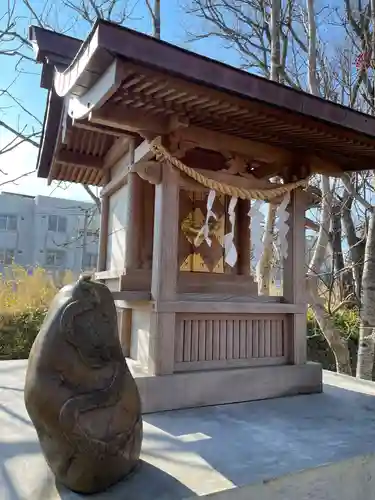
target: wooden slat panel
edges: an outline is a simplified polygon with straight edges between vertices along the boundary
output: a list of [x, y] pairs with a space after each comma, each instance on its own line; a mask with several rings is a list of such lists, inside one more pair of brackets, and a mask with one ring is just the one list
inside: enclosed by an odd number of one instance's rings
[[281, 356], [284, 354], [283, 345], [283, 321], [280, 321], [276, 322], [276, 334], [277, 338], [276, 347], [276, 356]]
[[226, 343], [227, 335], [227, 324], [226, 320], [220, 320], [220, 350], [219, 348], [220, 354], [220, 359], [224, 360], [227, 359], [227, 347]]
[[184, 347], [183, 360], [187, 362], [191, 361], [191, 337], [192, 333], [191, 322], [190, 320], [183, 320], [185, 321], [181, 322], [184, 326]]
[[202, 320], [199, 320], [198, 331], [198, 347], [199, 345], [198, 352], [198, 361], [202, 361], [206, 360], [206, 321]]
[[214, 320], [213, 342], [213, 359], [216, 360], [220, 359], [220, 321], [218, 320]]
[[184, 322], [180, 322], [177, 326], [176, 336], [175, 341], [175, 358], [176, 362], [182, 362], [184, 359], [183, 354], [184, 356]]
[[259, 344], [259, 357], [265, 357], [265, 338], [264, 333], [265, 335], [265, 329], [264, 320], [262, 319], [263, 320], [259, 320], [259, 328], [258, 332]]
[[253, 321], [249, 320], [251, 321], [246, 321], [246, 338], [247, 336], [246, 345], [246, 357], [248, 358], [252, 358], [253, 356], [253, 338], [252, 340], [253, 334], [253, 330], [252, 332], [253, 326]]
[[257, 320], [253, 320], [253, 332], [252, 330], [253, 338], [253, 356], [254, 358], [258, 358], [259, 356], [259, 321]]
[[246, 339], [247, 341], [246, 334], [247, 336], [246, 329], [246, 322], [245, 320], [241, 320], [240, 323], [240, 358], [246, 358]]
[[285, 325], [286, 315], [275, 314], [271, 316], [250, 314], [246, 315], [210, 314], [177, 314], [175, 342], [175, 365], [189, 369], [193, 366], [198, 367], [209, 367], [221, 365], [230, 367], [238, 362], [249, 366], [256, 360], [255, 366], [261, 364], [263, 359], [266, 365], [272, 363], [272, 359], [277, 364], [286, 361], [289, 351], [286, 347], [284, 323]]
[[264, 356], [267, 357], [271, 357], [271, 321], [267, 319], [266, 321], [265, 319], [265, 328], [264, 335], [265, 341]]
[[286, 333], [286, 320], [284, 319], [282, 323], [282, 350], [283, 356], [285, 356], [289, 355], [288, 349], [289, 341], [289, 340]]
[[239, 359], [240, 357], [240, 324], [239, 320], [235, 319], [233, 321], [233, 358], [235, 359]]
[[226, 359], [233, 359], [233, 319], [231, 322], [230, 320], [226, 322], [227, 326], [226, 332], [227, 336], [226, 341]]
[[[225, 369], [245, 367], [279, 366], [287, 363], [287, 358], [283, 357], [277, 358], [262, 358], [240, 359], [205, 361], [200, 361], [188, 363], [175, 363], [175, 372], [182, 371], [211, 370], [216, 369]], [[248, 383], [252, 383], [250, 379]]]
[[205, 358], [208, 362], [209, 361], [213, 359], [213, 321], [211, 320], [207, 320], [206, 333], [206, 354]]
[[191, 348], [191, 361], [198, 361], [199, 345], [199, 320], [193, 320], [192, 323], [192, 334], [191, 339], [192, 337]]

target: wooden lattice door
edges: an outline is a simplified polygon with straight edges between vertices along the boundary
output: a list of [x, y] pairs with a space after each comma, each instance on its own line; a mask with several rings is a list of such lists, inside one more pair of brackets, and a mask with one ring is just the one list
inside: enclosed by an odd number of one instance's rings
[[183, 190], [180, 193], [180, 215], [179, 219], [180, 227], [179, 250], [179, 263], [181, 271], [224, 273], [224, 250], [222, 245], [225, 232], [225, 196], [217, 195], [214, 202], [212, 211], [217, 215], [217, 220], [211, 218], [209, 226], [210, 228], [209, 235], [212, 241], [211, 247], [208, 245], [203, 236], [199, 238], [197, 247], [193, 244], [199, 232], [205, 221], [207, 212], [207, 201], [208, 193], [190, 192]]

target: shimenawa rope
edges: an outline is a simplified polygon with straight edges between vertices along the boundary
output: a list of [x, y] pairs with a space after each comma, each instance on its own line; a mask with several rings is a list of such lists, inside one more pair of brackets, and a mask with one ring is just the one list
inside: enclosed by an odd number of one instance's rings
[[243, 199], [269, 201], [292, 191], [300, 187], [306, 187], [308, 180], [306, 179], [301, 180], [273, 188], [265, 189], [249, 189], [241, 188], [208, 178], [182, 162], [171, 154], [166, 148], [155, 141], [150, 143], [150, 148], [154, 153], [158, 161], [161, 160], [167, 161], [173, 166], [177, 168], [184, 173], [200, 184], [206, 187], [222, 194]]

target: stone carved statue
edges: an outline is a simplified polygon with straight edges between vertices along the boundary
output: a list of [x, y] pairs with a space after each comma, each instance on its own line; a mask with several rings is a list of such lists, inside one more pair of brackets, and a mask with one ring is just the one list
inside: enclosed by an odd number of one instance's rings
[[142, 423], [140, 399], [136, 385], [123, 356], [118, 335], [116, 310], [111, 293], [105, 285], [83, 277], [74, 284], [65, 287], [56, 295], [30, 353], [25, 385], [25, 402], [27, 410], [34, 425], [46, 460], [56, 477], [63, 485], [76, 492], [89, 494], [104, 490], [130, 473], [138, 463], [142, 439]]

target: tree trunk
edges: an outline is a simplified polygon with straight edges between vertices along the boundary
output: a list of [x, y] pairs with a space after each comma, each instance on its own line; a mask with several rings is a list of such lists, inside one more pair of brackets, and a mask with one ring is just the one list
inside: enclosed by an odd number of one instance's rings
[[327, 341], [334, 355], [336, 364], [336, 372], [353, 376], [349, 351], [347, 341], [341, 334], [339, 330], [335, 326], [332, 318], [325, 309], [324, 304], [324, 299], [321, 299], [318, 294], [316, 284], [313, 280], [308, 279], [307, 286], [307, 290], [311, 309], [312, 309], [317, 322]]
[[308, 80], [310, 93], [317, 96], [320, 96], [319, 87], [317, 76], [317, 66], [316, 61], [317, 61], [316, 38], [316, 24], [314, 8], [314, 0], [307, 0], [308, 29], [308, 66], [309, 76]]
[[[329, 182], [329, 178], [325, 176], [321, 176], [322, 192], [322, 201], [320, 223], [320, 228], [313, 256], [311, 260], [308, 273], [307, 286], [310, 306], [321, 329], [334, 354], [336, 361], [336, 370], [340, 373], [344, 373], [352, 375], [349, 352], [346, 340], [341, 337], [340, 333], [335, 327], [332, 319], [326, 311], [322, 302], [319, 296], [319, 281], [318, 277], [325, 258], [327, 246], [329, 242], [329, 232], [331, 216], [331, 212], [330, 208], [332, 199]], [[316, 24], [314, 8], [314, 0], [306, 0], [306, 5], [308, 20], [308, 74], [309, 90], [313, 95], [320, 96], [319, 85], [317, 77], [317, 55]]]
[[327, 247], [329, 242], [329, 232], [331, 212], [330, 209], [330, 202], [331, 198], [329, 181], [329, 177], [321, 175], [321, 183], [322, 201], [321, 199], [320, 227], [312, 258], [309, 267], [308, 275], [312, 277], [317, 277], [321, 271], [322, 265], [325, 259]]
[[275, 81], [279, 81], [279, 73], [281, 60], [280, 59], [281, 54], [280, 51], [280, 28], [281, 6], [281, 0], [273, 0], [271, 4], [272, 4], [271, 13], [271, 18], [270, 22], [271, 26], [270, 33], [271, 31], [271, 80]]
[[336, 202], [337, 203], [333, 203], [332, 210], [331, 241], [333, 260], [333, 285], [339, 285], [339, 296], [340, 302], [347, 299], [350, 295], [354, 295], [353, 276], [350, 271], [345, 269], [345, 265], [344, 256], [342, 248], [342, 239], [341, 208], [340, 204]]
[[153, 25], [153, 36], [158, 39], [162, 38], [161, 37], [161, 16], [160, 12], [161, 4], [161, 0], [155, 0], [154, 6]]
[[[263, 239], [263, 250], [261, 258], [258, 265], [258, 291], [259, 295], [264, 295], [268, 296], [270, 292], [272, 266], [274, 231], [277, 207], [269, 202], [267, 212], [267, 222]], [[272, 81], [279, 81], [279, 73], [281, 61], [280, 42], [280, 27], [281, 5], [281, 0], [273, 0], [272, 4], [270, 25], [271, 24], [270, 32], [271, 36], [271, 70], [270, 75]]]
[[363, 379], [372, 380], [373, 367], [374, 363], [375, 344], [375, 340], [374, 336], [375, 332], [375, 212], [373, 211], [370, 218], [365, 250], [362, 284], [361, 322], [360, 327], [356, 377]]
[[354, 279], [355, 293], [358, 303], [360, 303], [362, 286], [362, 279], [364, 258], [365, 246], [365, 240], [357, 237], [351, 211], [352, 210], [353, 196], [346, 192], [344, 195], [341, 211], [342, 223], [349, 248], [349, 254], [351, 262], [353, 278]]
[[324, 304], [324, 300], [319, 297], [319, 275], [324, 261], [329, 240], [329, 231], [331, 215], [331, 210], [332, 198], [330, 190], [329, 179], [327, 176], [321, 176], [321, 181], [322, 201], [320, 219], [320, 227], [316, 244], [312, 258], [309, 267], [307, 282], [307, 288], [310, 306], [319, 325], [321, 330], [333, 352], [336, 362], [336, 372], [352, 375], [352, 370], [350, 362], [350, 357], [347, 342], [341, 335], [339, 331], [335, 326], [331, 317], [325, 309]]
[[277, 206], [270, 203], [269, 202], [268, 207], [267, 221], [263, 238], [263, 251], [258, 266], [258, 274], [257, 278], [258, 282], [258, 295], [270, 296], [270, 287], [271, 281], [273, 249], [274, 229], [276, 216]]

